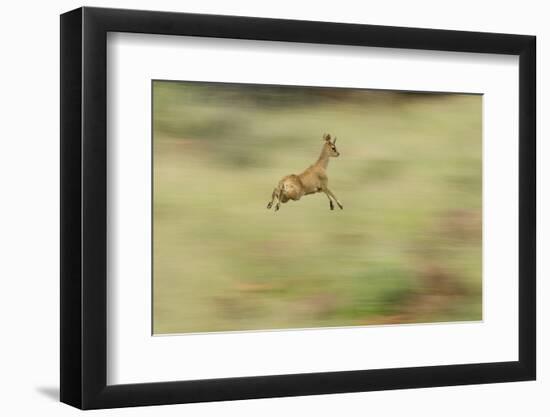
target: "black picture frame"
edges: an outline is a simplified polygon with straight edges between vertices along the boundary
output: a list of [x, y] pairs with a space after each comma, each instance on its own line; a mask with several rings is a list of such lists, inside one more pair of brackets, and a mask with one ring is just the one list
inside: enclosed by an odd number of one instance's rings
[[[536, 38], [532, 36], [289, 20], [83, 7], [61, 15], [61, 306], [60, 310], [61, 328], [61, 401], [82, 409], [90, 409], [336, 393], [533, 380], [536, 376], [536, 198], [535, 87]], [[278, 41], [515, 55], [519, 56], [519, 312], [519, 361], [484, 363], [265, 376], [118, 385], [107, 385], [107, 180], [106, 41], [108, 32], [122, 32]]]

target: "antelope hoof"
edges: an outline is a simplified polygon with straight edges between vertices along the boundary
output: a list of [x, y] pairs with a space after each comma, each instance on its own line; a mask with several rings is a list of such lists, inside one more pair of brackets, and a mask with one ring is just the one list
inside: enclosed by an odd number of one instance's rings
[[340, 209], [343, 210], [343, 205], [339, 203], [337, 203]]
[[278, 211], [280, 207], [280, 205], [278, 204], [276, 204], [275, 209], [275, 211]]
[[273, 202], [269, 202], [267, 205], [267, 209], [271, 209]]
[[334, 205], [332, 201], [330, 201], [330, 210], [334, 210]]

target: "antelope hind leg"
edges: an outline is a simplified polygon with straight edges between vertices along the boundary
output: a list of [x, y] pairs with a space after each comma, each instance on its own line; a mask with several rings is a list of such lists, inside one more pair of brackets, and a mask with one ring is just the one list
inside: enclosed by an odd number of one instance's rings
[[272, 193], [272, 198], [270, 202], [268, 202], [267, 207], [267, 209], [271, 209], [273, 203], [277, 196], [277, 188], [274, 188], [274, 189]]
[[278, 211], [280, 207], [280, 204], [282, 200], [283, 189], [282, 188], [278, 190], [277, 201], [277, 205], [276, 203], [274, 211]]

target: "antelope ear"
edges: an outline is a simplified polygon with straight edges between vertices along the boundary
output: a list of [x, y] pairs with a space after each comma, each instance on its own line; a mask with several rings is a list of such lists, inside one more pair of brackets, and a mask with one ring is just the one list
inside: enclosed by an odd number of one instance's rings
[[331, 138], [330, 134], [324, 134], [323, 137], [325, 141], [329, 142]]

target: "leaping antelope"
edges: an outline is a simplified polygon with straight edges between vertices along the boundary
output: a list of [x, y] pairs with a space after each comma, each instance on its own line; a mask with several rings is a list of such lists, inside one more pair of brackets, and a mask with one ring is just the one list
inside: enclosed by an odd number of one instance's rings
[[330, 134], [323, 134], [324, 143], [318, 160], [299, 175], [292, 174], [284, 177], [280, 180], [277, 186], [273, 191], [271, 200], [267, 205], [267, 209], [271, 209], [276, 198], [275, 212], [280, 209], [280, 203], [285, 203], [289, 200], [298, 201], [302, 196], [320, 192], [324, 192], [327, 196], [329, 200], [330, 210], [334, 209], [334, 200], [341, 210], [343, 206], [328, 187], [328, 178], [326, 173], [330, 157], [337, 157], [340, 155], [335, 146], [336, 136], [332, 142]]

